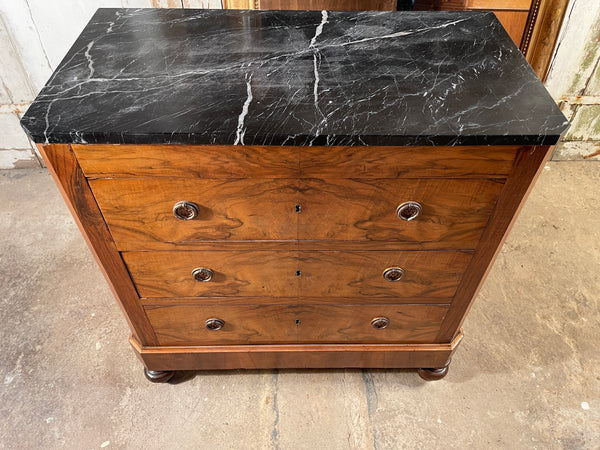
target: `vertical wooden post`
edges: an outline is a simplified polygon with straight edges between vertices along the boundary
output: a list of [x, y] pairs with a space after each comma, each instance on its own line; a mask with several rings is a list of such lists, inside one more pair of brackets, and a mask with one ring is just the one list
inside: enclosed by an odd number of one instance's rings
[[465, 272], [465, 276], [458, 287], [450, 308], [442, 324], [436, 342], [450, 342], [459, 331], [465, 317], [485, 280], [506, 238], [544, 165], [551, 153], [552, 146], [524, 147], [519, 153], [516, 159], [514, 168], [501, 193], [488, 225], [481, 238], [475, 254]]
[[157, 345], [156, 337], [140, 302], [138, 294], [107, 227], [86, 179], [70, 146], [53, 144], [37, 146], [88, 245], [97, 261], [127, 320], [134, 337], [143, 345]]

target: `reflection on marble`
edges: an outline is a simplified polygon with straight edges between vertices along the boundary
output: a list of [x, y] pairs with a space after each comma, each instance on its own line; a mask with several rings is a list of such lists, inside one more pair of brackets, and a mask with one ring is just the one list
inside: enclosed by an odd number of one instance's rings
[[553, 144], [569, 124], [493, 14], [486, 12], [374, 12], [194, 10], [180, 9], [99, 9], [21, 121], [24, 128], [37, 143], [138, 143], [275, 145], [394, 145]]

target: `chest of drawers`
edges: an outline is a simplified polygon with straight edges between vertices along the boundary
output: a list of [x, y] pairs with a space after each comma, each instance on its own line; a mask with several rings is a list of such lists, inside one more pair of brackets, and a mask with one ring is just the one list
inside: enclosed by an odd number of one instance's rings
[[[132, 345], [152, 381], [167, 381], [173, 371], [250, 368], [417, 368], [424, 379], [441, 379], [462, 336], [461, 324], [516, 215], [554, 143], [567, 124], [492, 15], [481, 13], [377, 14], [373, 13], [99, 10], [22, 121], [25, 128], [36, 142], [129, 321]], [[139, 44], [131, 51], [129, 37], [153, 28], [169, 30], [157, 45], [164, 54], [173, 44], [177, 50], [170, 67], [156, 67], [156, 51]], [[449, 52], [465, 47], [483, 24], [491, 28], [480, 56], [465, 61]], [[220, 53], [211, 40], [215, 20], [228, 40], [246, 50]], [[297, 34], [303, 27], [314, 32], [301, 49]], [[441, 48], [423, 52], [422, 34]], [[502, 84], [482, 85], [499, 68]], [[182, 32], [198, 45], [188, 48], [180, 39]], [[216, 60], [208, 71], [201, 68], [208, 55]], [[269, 25], [282, 22], [285, 39]], [[422, 72], [406, 71], [406, 66], [426, 65]], [[534, 113], [521, 115], [518, 109], [528, 104]], [[238, 115], [221, 115], [234, 104]], [[490, 64], [485, 54], [500, 49]]]

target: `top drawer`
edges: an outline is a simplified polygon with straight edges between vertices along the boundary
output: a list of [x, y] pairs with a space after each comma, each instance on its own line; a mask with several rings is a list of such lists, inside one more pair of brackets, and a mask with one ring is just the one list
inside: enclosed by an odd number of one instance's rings
[[195, 243], [214, 241], [325, 241], [348, 244], [348, 242], [380, 245], [387, 242], [398, 248], [475, 249], [503, 184], [502, 180], [473, 179], [244, 179], [120, 178], [90, 180], [90, 186], [119, 250], [166, 249], [162, 244], [191, 246]]
[[513, 146], [388, 147], [302, 147], [256, 146], [110, 145], [72, 145], [85, 175], [89, 177], [175, 177], [198, 178], [321, 178], [402, 178], [446, 177], [459, 178], [505, 178], [510, 172], [517, 152], [525, 147]]

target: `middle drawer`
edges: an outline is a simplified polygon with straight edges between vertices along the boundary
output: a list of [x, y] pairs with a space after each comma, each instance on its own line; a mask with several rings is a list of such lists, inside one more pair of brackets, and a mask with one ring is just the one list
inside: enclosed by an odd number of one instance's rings
[[331, 298], [354, 297], [389, 298], [407, 298], [422, 297], [436, 299], [452, 297], [472, 256], [472, 252], [456, 251], [201, 251], [158, 251], [154, 252], [123, 252], [122, 255], [140, 295], [144, 298], [207, 297], [323, 297]]

